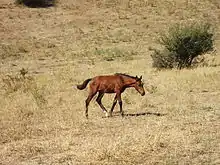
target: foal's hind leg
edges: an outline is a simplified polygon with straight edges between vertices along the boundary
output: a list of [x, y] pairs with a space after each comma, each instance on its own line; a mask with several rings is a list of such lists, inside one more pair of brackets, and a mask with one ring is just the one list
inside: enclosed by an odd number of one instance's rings
[[96, 100], [99, 105], [103, 111], [106, 115], [106, 117], [108, 117], [108, 113], [106, 109], [103, 105], [101, 101], [104, 95], [104, 93], [99, 92], [98, 96]]
[[88, 117], [88, 107], [90, 102], [94, 96], [95, 96], [96, 92], [91, 92], [87, 98], [85, 102], [86, 102], [86, 108], [85, 115], [87, 119]]
[[110, 111], [110, 115], [112, 118], [112, 114], [114, 109], [117, 102], [117, 95], [115, 95], [112, 106]]

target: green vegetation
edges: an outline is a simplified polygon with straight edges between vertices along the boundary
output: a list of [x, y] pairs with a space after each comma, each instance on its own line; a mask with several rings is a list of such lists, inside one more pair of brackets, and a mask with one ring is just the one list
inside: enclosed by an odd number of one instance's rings
[[194, 58], [206, 52], [213, 50], [213, 31], [210, 25], [211, 24], [193, 24], [188, 26], [184, 26], [178, 25], [174, 27], [169, 29], [168, 34], [162, 34], [159, 40], [159, 43], [165, 47], [162, 51], [158, 50], [155, 49], [153, 54], [151, 56], [153, 60], [153, 67], [160, 68], [158, 69], [165, 68], [174, 68], [176, 67], [180, 69], [182, 68], [189, 67], [191, 66]]
[[95, 49], [95, 50], [94, 54], [100, 57], [100, 56], [106, 61], [114, 61], [115, 59], [119, 60], [118, 59], [129, 60], [133, 59], [133, 56], [137, 55], [137, 52], [135, 51], [129, 51], [122, 49], [120, 49], [115, 47], [113, 48], [99, 49]]

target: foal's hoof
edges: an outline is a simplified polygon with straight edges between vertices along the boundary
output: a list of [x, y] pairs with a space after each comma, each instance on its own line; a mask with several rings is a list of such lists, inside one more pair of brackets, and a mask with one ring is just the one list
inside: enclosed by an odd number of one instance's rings
[[106, 117], [110, 117], [110, 115], [107, 111], [105, 114]]

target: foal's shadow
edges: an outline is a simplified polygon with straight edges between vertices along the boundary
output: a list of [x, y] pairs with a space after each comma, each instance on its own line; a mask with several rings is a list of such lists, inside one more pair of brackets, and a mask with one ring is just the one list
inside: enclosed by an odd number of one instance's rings
[[[123, 115], [126, 116], [130, 117], [131, 116], [132, 117], [145, 116], [149, 115], [150, 117], [150, 115], [155, 116], [164, 116], [167, 114], [161, 113], [147, 112], [142, 112], [138, 113], [128, 113]], [[115, 112], [115, 115], [113, 116], [120, 116], [120, 112]]]
[[161, 113], [147, 112], [142, 112], [140, 113], [132, 113], [124, 114], [124, 116], [137, 116], [135, 117], [140, 116], [150, 115], [157, 116], [165, 116], [166, 114]]

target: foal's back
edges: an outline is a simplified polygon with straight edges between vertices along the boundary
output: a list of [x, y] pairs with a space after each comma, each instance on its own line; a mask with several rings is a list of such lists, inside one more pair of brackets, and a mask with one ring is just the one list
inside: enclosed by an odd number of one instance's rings
[[96, 88], [97, 91], [105, 93], [114, 93], [116, 90], [120, 89], [123, 84], [122, 83], [122, 78], [118, 75], [106, 75], [102, 76], [98, 76], [93, 78], [91, 83], [90, 84], [90, 88]]

